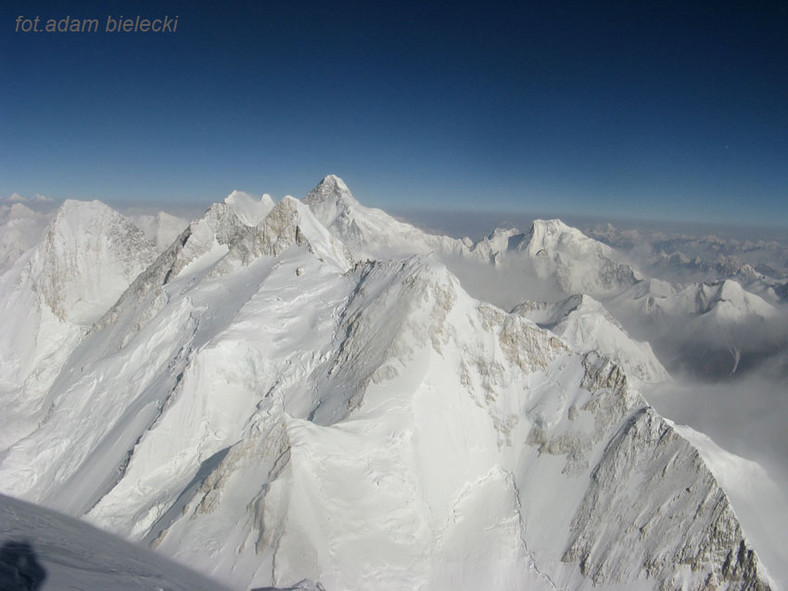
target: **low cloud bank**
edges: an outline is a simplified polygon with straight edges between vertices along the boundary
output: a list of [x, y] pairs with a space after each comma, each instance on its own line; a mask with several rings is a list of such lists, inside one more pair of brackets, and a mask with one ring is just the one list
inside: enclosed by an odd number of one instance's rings
[[444, 256], [440, 259], [458, 278], [466, 292], [475, 298], [495, 305], [508, 311], [526, 300], [555, 302], [565, 297], [554, 279], [541, 279], [525, 257], [519, 257], [515, 263], [510, 262], [504, 265], [494, 266], [486, 262], [463, 258], [456, 256]]

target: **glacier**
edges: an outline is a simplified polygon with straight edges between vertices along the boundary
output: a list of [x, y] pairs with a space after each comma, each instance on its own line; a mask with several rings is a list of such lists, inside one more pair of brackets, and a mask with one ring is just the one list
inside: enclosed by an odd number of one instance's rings
[[[536, 221], [528, 233], [498, 233], [479, 243], [430, 235], [356, 201], [342, 180], [330, 174], [304, 198], [259, 199], [236, 191], [189, 224], [165, 249], [159, 249], [138, 227], [100, 203], [66, 202], [49, 224], [42, 241], [18, 257], [0, 281], [3, 299], [14, 306], [14, 322], [3, 327], [0, 492], [76, 517], [150, 548], [233, 588], [418, 589], [776, 589], [713, 470], [715, 454], [697, 436], [661, 417], [640, 393], [638, 384], [665, 381], [669, 376], [646, 343], [636, 342], [593, 296], [612, 297], [642, 285], [644, 276], [610, 249], [557, 221]], [[444, 261], [447, 256], [503, 266], [523, 259], [545, 279], [555, 278], [569, 298], [556, 303], [526, 303], [510, 311], [472, 297]], [[722, 287], [726, 302], [735, 287]]]

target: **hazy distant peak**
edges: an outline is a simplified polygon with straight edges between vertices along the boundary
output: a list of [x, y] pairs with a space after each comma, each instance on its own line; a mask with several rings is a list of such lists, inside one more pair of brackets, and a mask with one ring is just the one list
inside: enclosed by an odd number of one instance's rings
[[475, 244], [470, 247], [474, 255], [494, 263], [495, 261], [499, 260], [503, 253], [513, 248], [512, 244], [521, 240], [523, 236], [517, 228], [501, 228], [499, 227]]
[[559, 219], [553, 219], [547, 220], [537, 219], [532, 222], [530, 229], [527, 234], [530, 236], [532, 241], [554, 240], [559, 236], [566, 233], [577, 234], [583, 234], [580, 231], [566, 224]]
[[331, 190], [337, 190], [349, 192], [348, 188], [344, 181], [339, 177], [333, 174], [327, 174], [321, 181], [318, 186], [318, 188], [323, 187], [329, 188]]
[[267, 194], [263, 194], [259, 200], [246, 193], [238, 190], [234, 190], [225, 198], [224, 202], [231, 207], [241, 221], [246, 225], [252, 227], [258, 225], [273, 208], [275, 204], [271, 196]]
[[527, 250], [531, 255], [535, 254], [551, 252], [558, 248], [565, 249], [569, 248], [586, 253], [595, 252], [599, 255], [617, 261], [622, 259], [615, 250], [607, 245], [587, 235], [579, 229], [569, 225], [558, 219], [547, 220], [537, 219], [532, 222], [531, 226], [518, 247], [518, 250]]
[[0, 197], [0, 202], [11, 203], [45, 204], [53, 204], [55, 200], [40, 194], [37, 194], [29, 198], [25, 197], [15, 192], [6, 198]]
[[353, 196], [348, 187], [343, 180], [335, 175], [331, 174], [323, 178], [319, 184], [305, 196], [303, 201], [312, 208], [319, 207], [334, 207], [338, 209], [359, 204]]
[[558, 218], [554, 218], [552, 219], [536, 219], [532, 221], [531, 228], [532, 230], [537, 229], [550, 232], [579, 231], [568, 225]]
[[[61, 204], [57, 211], [48, 228], [47, 243], [54, 241], [65, 240], [72, 244], [81, 244], [80, 249], [97, 236], [104, 234], [111, 236], [142, 233], [130, 220], [111, 207], [98, 200], [88, 201], [81, 201], [69, 199]], [[62, 243], [56, 251], [62, 255]]]
[[71, 199], [67, 199], [62, 204], [58, 211], [58, 218], [67, 215], [72, 215], [77, 212], [91, 212], [95, 213], [100, 212], [110, 212], [117, 213], [111, 208], [102, 202], [97, 200], [87, 201], [83, 201]]
[[485, 236], [483, 240], [496, 244], [501, 241], [507, 242], [512, 236], [516, 236], [522, 232], [516, 228], [496, 228], [492, 232]]
[[32, 217], [36, 215], [35, 211], [23, 203], [19, 202], [15, 202], [10, 206], [9, 215], [9, 219], [18, 219]]
[[61, 206], [48, 228], [31, 261], [31, 271], [36, 283], [36, 290], [47, 305], [58, 318], [77, 324], [89, 324], [99, 318], [117, 299], [136, 276], [154, 261], [157, 254], [155, 246], [136, 225], [115, 210], [100, 201], [86, 201], [66, 200]]
[[741, 312], [753, 313], [764, 318], [775, 314], [775, 309], [767, 302], [755, 294], [749, 293], [736, 280], [726, 279], [718, 283], [712, 284], [702, 284], [698, 294], [699, 304], [702, 307], [704, 303], [706, 311], [720, 304], [725, 303]]
[[557, 218], [548, 220], [536, 219], [532, 223], [530, 227], [517, 247], [518, 250], [525, 250], [531, 255], [545, 254], [554, 251], [559, 244], [569, 242], [586, 245], [591, 245], [597, 242], [584, 234], [579, 230], [566, 224]]

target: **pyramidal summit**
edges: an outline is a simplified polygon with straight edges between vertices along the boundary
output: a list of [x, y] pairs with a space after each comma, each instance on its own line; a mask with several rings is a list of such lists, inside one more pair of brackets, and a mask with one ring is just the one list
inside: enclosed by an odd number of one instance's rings
[[[648, 344], [635, 340], [605, 307], [603, 296], [625, 298], [648, 279], [610, 248], [557, 221], [537, 222], [527, 233], [496, 234], [478, 243], [430, 234], [356, 200], [342, 179], [330, 174], [301, 200], [233, 193], [187, 224], [171, 243], [161, 249], [130, 220], [101, 203], [65, 202], [34, 245], [20, 253], [0, 278], [0, 293], [8, 318], [0, 335], [0, 527], [3, 545], [24, 538], [55, 589], [100, 580], [110, 589], [115, 568], [119, 589], [222, 588], [232, 589], [419, 590], [764, 590], [778, 587], [695, 437], [661, 416], [644, 396], [639, 385], [671, 379]], [[566, 296], [554, 302], [525, 301], [511, 311], [472, 297], [445, 260], [488, 266], [522, 264], [535, 280], [556, 280]], [[151, 549], [159, 563], [138, 554]]]

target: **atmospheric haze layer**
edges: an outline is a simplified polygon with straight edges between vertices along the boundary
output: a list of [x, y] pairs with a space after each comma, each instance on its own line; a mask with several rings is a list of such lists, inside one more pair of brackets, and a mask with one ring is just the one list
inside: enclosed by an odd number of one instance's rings
[[121, 589], [313, 589], [337, 590], [780, 589], [788, 584], [788, 447], [786, 440], [788, 249], [782, 243], [625, 231], [608, 224], [579, 229], [556, 219], [536, 219], [524, 229], [498, 228], [479, 240], [431, 233], [357, 201], [342, 180], [330, 174], [302, 199], [234, 192], [193, 220], [164, 212], [123, 214], [100, 202], [69, 201], [44, 208], [20, 198], [0, 204], [0, 294], [5, 312], [0, 338], [0, 494], [1, 543], [0, 582], [13, 589], [112, 586]]

